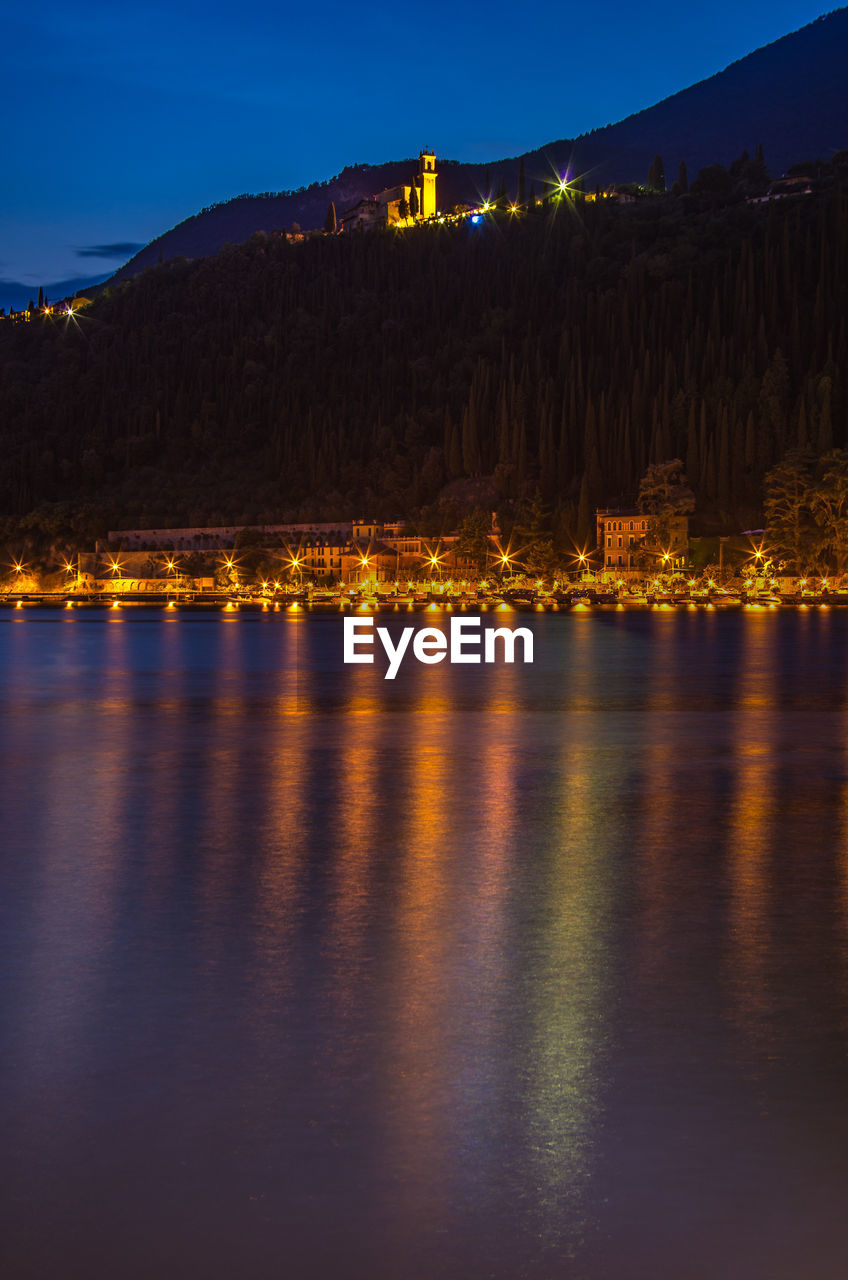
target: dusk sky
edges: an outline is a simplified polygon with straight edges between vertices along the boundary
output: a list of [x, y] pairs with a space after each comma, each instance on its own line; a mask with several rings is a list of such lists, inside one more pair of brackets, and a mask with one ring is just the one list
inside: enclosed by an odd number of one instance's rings
[[276, 191], [331, 177], [348, 163], [383, 161], [417, 154], [423, 144], [458, 160], [493, 160], [616, 121], [681, 89], [820, 16], [822, 6], [797, 0], [755, 0], [744, 6], [724, 0], [692, 9], [666, 0], [635, 6], [620, 0], [606, 0], [589, 7], [543, 1], [532, 5], [431, 3], [427, 6], [337, 3], [289, 8], [259, 0], [249, 6], [181, 0], [165, 5], [138, 0], [122, 5], [91, 0], [84, 6], [46, 1], [4, 13], [0, 58], [6, 115], [0, 159], [3, 192], [0, 280], [39, 285], [74, 277], [94, 277], [114, 270], [141, 245], [205, 205], [244, 192]]

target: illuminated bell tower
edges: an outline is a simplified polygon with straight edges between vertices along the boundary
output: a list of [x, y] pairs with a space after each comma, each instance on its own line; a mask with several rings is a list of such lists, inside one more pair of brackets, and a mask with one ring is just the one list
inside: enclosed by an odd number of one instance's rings
[[435, 216], [437, 211], [436, 192], [436, 185], [437, 173], [435, 169], [435, 153], [425, 149], [419, 154], [420, 167], [418, 184], [420, 188], [420, 216], [424, 219]]

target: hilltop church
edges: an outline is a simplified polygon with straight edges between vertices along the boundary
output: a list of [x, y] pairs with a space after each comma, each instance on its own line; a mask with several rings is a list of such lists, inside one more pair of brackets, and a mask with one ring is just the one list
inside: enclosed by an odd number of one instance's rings
[[414, 177], [411, 185], [402, 184], [385, 190], [372, 197], [366, 197], [341, 215], [339, 226], [340, 231], [349, 231], [361, 227], [365, 229], [378, 226], [404, 226], [435, 217], [437, 208], [435, 153], [426, 149], [419, 154], [419, 173]]

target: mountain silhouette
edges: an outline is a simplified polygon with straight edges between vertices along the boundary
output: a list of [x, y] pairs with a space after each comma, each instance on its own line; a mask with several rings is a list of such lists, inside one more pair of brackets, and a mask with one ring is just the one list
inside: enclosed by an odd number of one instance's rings
[[[503, 181], [509, 194], [516, 190], [520, 160], [524, 160], [526, 180], [541, 195], [556, 173], [583, 175], [587, 189], [629, 182], [645, 182], [653, 156], [662, 154], [669, 183], [685, 160], [690, 181], [704, 165], [728, 163], [745, 149], [751, 152], [761, 143], [772, 175], [780, 175], [792, 162], [825, 158], [848, 145], [848, 95], [845, 90], [848, 61], [848, 8], [843, 7], [731, 64], [721, 72], [623, 120], [572, 139], [559, 139], [519, 156], [472, 165], [439, 158], [439, 203], [443, 209], [487, 195], [486, 178], [494, 190]], [[217, 252], [226, 243], [240, 243], [256, 232], [298, 226], [305, 230], [322, 227], [331, 200], [338, 212], [360, 199], [410, 178], [418, 162], [411, 158], [378, 165], [351, 165], [331, 179], [291, 192], [242, 195], [200, 211], [149, 243], [113, 276], [119, 282], [160, 261], [178, 257], [196, 258]]]

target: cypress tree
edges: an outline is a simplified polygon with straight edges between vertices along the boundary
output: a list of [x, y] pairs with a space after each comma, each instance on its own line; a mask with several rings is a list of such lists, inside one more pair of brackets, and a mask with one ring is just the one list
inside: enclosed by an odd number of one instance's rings
[[525, 172], [524, 163], [524, 157], [520, 157], [517, 193], [517, 202], [520, 207], [524, 207], [526, 203]]
[[728, 415], [727, 407], [722, 407], [719, 425], [719, 445], [717, 465], [717, 498], [719, 506], [724, 513], [728, 512], [730, 505], [730, 453]]
[[681, 194], [685, 194], [689, 192], [688, 174], [685, 160], [681, 160], [679, 166], [677, 184]]
[[816, 391], [816, 396], [818, 412], [818, 423], [817, 446], [819, 454], [823, 454], [829, 451], [833, 445], [833, 436], [831, 410], [832, 379], [828, 376], [823, 376], [819, 381]]
[[697, 433], [695, 422], [695, 404], [692, 400], [689, 407], [687, 430], [686, 473], [692, 487], [697, 489], [700, 477], [699, 453]]
[[590, 480], [585, 472], [581, 482], [577, 514], [577, 541], [582, 548], [588, 544], [593, 518], [593, 506], [590, 494]]
[[324, 229], [325, 233], [332, 234], [336, 232], [337, 228], [337, 220], [334, 202], [331, 202], [327, 211], [324, 223]]
[[480, 459], [476, 417], [473, 400], [466, 407], [463, 417], [461, 446], [462, 460], [462, 467], [465, 475], [470, 476], [480, 473]]
[[651, 191], [658, 192], [664, 192], [666, 188], [663, 162], [661, 155], [656, 155], [650, 167], [647, 179], [647, 186]]

